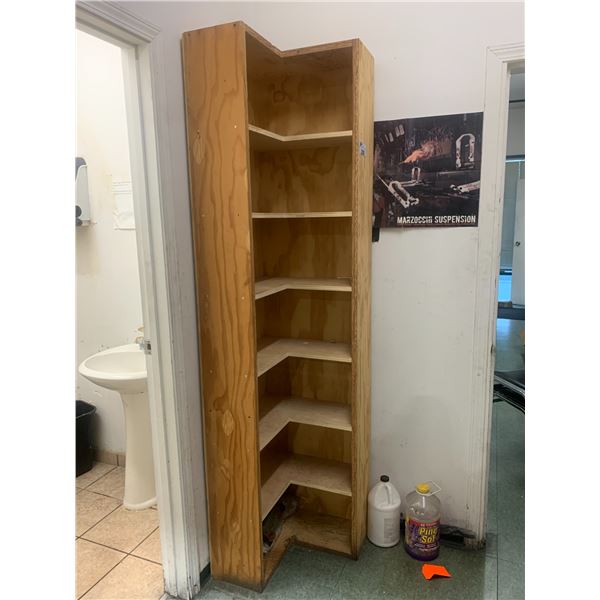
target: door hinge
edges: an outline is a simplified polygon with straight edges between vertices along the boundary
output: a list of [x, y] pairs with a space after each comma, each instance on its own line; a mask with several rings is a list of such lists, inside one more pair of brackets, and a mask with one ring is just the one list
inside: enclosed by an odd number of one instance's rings
[[150, 340], [146, 339], [144, 339], [140, 344], [140, 348], [142, 349], [145, 354], [149, 355], [152, 353], [151, 350], [151, 344]]

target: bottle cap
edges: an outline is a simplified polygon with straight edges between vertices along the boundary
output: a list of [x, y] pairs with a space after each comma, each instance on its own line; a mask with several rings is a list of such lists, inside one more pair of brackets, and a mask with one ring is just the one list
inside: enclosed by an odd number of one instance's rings
[[381, 475], [380, 480], [380, 481], [384, 482], [388, 482], [389, 480], [389, 476], [385, 475]]
[[416, 487], [416, 491], [422, 494], [425, 494], [429, 493], [430, 489], [429, 485], [426, 483], [419, 483]]

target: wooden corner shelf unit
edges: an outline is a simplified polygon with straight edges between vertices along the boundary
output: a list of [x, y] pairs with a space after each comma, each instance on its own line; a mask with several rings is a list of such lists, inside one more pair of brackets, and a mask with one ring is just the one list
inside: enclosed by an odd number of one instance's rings
[[[265, 585], [291, 542], [357, 557], [365, 537], [369, 464], [370, 402], [370, 298], [373, 119], [372, 57], [359, 39], [281, 52], [240, 21], [185, 33], [182, 40], [201, 363], [212, 576], [259, 590]], [[297, 510], [283, 522], [280, 532], [268, 551], [263, 550], [263, 521], [285, 494], [296, 496]]]

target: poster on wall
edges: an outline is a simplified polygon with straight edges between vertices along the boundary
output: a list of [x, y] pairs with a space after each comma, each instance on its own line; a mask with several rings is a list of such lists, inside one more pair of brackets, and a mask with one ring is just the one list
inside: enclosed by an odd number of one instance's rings
[[373, 229], [392, 227], [475, 227], [478, 223], [483, 112], [392, 120], [375, 122], [373, 210]]

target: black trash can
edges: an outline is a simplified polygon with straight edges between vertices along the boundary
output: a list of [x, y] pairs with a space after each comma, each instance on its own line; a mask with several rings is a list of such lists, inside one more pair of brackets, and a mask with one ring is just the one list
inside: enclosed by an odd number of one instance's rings
[[80, 400], [76, 400], [76, 476], [81, 475], [92, 469], [93, 463], [93, 451], [91, 442], [92, 424], [94, 415], [96, 411], [96, 407], [90, 404]]

